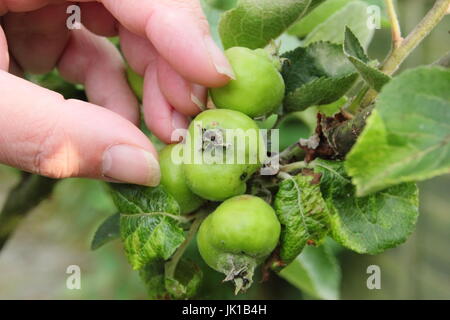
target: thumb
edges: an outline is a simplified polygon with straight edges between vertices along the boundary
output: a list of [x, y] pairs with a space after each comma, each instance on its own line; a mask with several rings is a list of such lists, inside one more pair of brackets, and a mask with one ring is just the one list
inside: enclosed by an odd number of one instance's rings
[[66, 100], [60, 95], [0, 70], [0, 129], [0, 162], [27, 171], [54, 178], [85, 177], [152, 186], [158, 185], [160, 178], [160, 170], [157, 160], [157, 153], [148, 138], [130, 122], [109, 110], [86, 102], [75, 100]]

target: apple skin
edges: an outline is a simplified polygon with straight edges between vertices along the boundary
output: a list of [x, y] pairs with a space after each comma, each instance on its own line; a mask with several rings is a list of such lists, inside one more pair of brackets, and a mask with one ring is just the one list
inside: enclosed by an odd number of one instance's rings
[[247, 48], [239, 47], [234, 47], [224, 51], [235, 73], [236, 79], [231, 81], [226, 85], [222, 87], [209, 89], [213, 101], [217, 108], [236, 110], [244, 113], [253, 118], [269, 114], [275, 111], [281, 104], [284, 98], [285, 90], [285, 83], [278, 69], [280, 63], [269, 55], [269, 53], [262, 49], [251, 50]]
[[251, 195], [240, 195], [227, 200], [217, 207], [202, 223], [197, 234], [197, 242], [200, 254], [205, 262], [213, 269], [226, 275], [225, 280], [234, 280], [236, 287], [236, 291], [245, 290], [251, 285], [254, 269], [266, 259], [276, 247], [279, 241], [281, 226], [273, 208], [262, 199]]
[[162, 149], [160, 153], [161, 183], [165, 188], [175, 199], [179, 204], [182, 214], [188, 214], [198, 209], [205, 201], [205, 200], [194, 194], [188, 187], [183, 172], [182, 163], [175, 163], [172, 159], [172, 152], [178, 152], [182, 155], [183, 146], [179, 144], [171, 144], [173, 145], [168, 145]]
[[[236, 111], [223, 109], [212, 109], [200, 113], [189, 126], [187, 142], [184, 148], [189, 148], [190, 158], [185, 156], [185, 163], [183, 163], [183, 168], [187, 183], [190, 189], [196, 194], [205, 199], [213, 201], [222, 201], [231, 197], [245, 193], [247, 180], [261, 167], [265, 156], [265, 145], [258, 126], [255, 121], [244, 114]], [[236, 150], [236, 154], [241, 154], [244, 161], [236, 161], [238, 158], [224, 157], [222, 163], [209, 163], [205, 160], [211, 159], [203, 149], [205, 141], [201, 141], [200, 146], [203, 150], [199, 150], [199, 146], [194, 143], [196, 131], [201, 138], [200, 128], [207, 132], [213, 130], [223, 133], [224, 140], [226, 137], [225, 129], [231, 129], [231, 132], [236, 132], [236, 137], [228, 141], [224, 141], [225, 147], [214, 147], [223, 149], [225, 155], [227, 150]], [[246, 132], [254, 133], [255, 140], [252, 142], [245, 137]], [[195, 155], [202, 159], [202, 163], [195, 163]]]

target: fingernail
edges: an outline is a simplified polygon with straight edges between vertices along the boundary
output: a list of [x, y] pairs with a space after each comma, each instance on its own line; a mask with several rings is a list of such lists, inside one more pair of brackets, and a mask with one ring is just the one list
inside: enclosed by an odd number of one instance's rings
[[136, 184], [150, 186], [155, 186], [159, 184], [161, 175], [159, 164], [153, 155], [146, 150], [128, 145], [115, 145], [106, 150], [103, 156], [103, 175], [107, 178], [126, 183]]
[[209, 35], [205, 37], [205, 45], [209, 53], [211, 59], [218, 73], [223, 74], [234, 80], [236, 79], [234, 72], [226, 57], [223, 52], [216, 44], [212, 38]]
[[194, 104], [198, 106], [201, 111], [205, 110], [206, 108], [204, 101], [206, 97], [206, 88], [200, 85], [195, 84], [191, 84], [191, 100]]
[[172, 112], [172, 127], [175, 129], [184, 129], [188, 127], [189, 123], [187, 117], [178, 112], [174, 110]]

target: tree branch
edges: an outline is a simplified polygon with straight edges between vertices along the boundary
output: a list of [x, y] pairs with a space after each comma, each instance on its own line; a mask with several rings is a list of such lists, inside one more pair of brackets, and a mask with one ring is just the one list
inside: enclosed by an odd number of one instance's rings
[[18, 225], [30, 210], [35, 207], [52, 192], [53, 188], [57, 181], [53, 179], [27, 173], [23, 173], [21, 180], [12, 191], [11, 189], [0, 215], [0, 250], [2, 249]]
[[403, 40], [401, 33], [401, 30], [398, 17], [395, 8], [393, 1], [394, 0], [385, 0], [391, 26], [392, 38], [392, 48], [393, 50], [399, 47], [401, 44]]
[[445, 54], [445, 55], [431, 65], [437, 66], [441, 66], [445, 68], [450, 68], [450, 51]]
[[177, 266], [188, 246], [195, 236], [201, 224], [210, 212], [212, 210], [204, 209], [200, 209], [198, 213], [194, 215], [197, 216], [196, 217], [190, 228], [186, 239], [185, 240], [176, 251], [172, 257], [165, 265], [165, 276], [170, 278], [174, 278]]
[[370, 105], [356, 114], [354, 118], [352, 119], [341, 122], [336, 125], [333, 122], [327, 123], [326, 119], [322, 120], [322, 130], [327, 142], [335, 152], [335, 157], [338, 158], [343, 159], [353, 146], [365, 126], [367, 120], [373, 109], [374, 105]]
[[406, 38], [402, 41], [400, 46], [394, 49], [383, 64], [382, 71], [388, 75], [392, 75], [409, 55], [436, 26], [447, 13], [450, 4], [450, 0], [437, 0], [433, 7], [422, 20]]
[[[363, 109], [350, 119], [342, 112], [337, 114], [332, 117], [326, 117], [322, 114], [318, 114], [318, 122], [315, 133], [312, 137], [316, 140], [318, 139], [318, 143], [313, 147], [306, 144], [296, 144], [291, 147], [294, 149], [303, 149], [306, 153], [304, 159], [306, 164], [316, 158], [331, 159], [343, 159], [353, 146], [365, 126], [366, 122], [374, 107], [374, 103]], [[294, 164], [286, 164], [281, 167], [280, 171], [289, 171], [297, 169], [305, 164], [302, 162], [297, 162]]]
[[[396, 48], [394, 45], [392, 50], [381, 67], [381, 71], [389, 75], [395, 73], [400, 66], [409, 55], [438, 24], [445, 16], [450, 5], [450, 0], [437, 0], [433, 7], [416, 27], [411, 32], [405, 39], [404, 38]], [[363, 101], [362, 99], [361, 107], [367, 107], [375, 100], [378, 94], [375, 90], [371, 89], [365, 94]], [[397, 27], [393, 27], [393, 42], [395, 37], [399, 36], [394, 34], [395, 33], [400, 32], [400, 29], [394, 31]], [[387, 4], [392, 1], [385, 0]], [[389, 14], [395, 14], [395, 10], [394, 12]], [[391, 2], [393, 11], [393, 5]]]
[[301, 169], [307, 168], [308, 166], [308, 164], [304, 161], [298, 161], [300, 162], [296, 162], [290, 163], [281, 167], [280, 169], [279, 176], [282, 177], [286, 177], [286, 173]]

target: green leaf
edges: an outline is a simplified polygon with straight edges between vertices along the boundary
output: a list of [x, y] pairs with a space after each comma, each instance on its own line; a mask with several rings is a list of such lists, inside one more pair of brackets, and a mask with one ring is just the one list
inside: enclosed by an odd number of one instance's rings
[[266, 129], [268, 130], [273, 128], [276, 123], [278, 119], [278, 115], [277, 114], [273, 114], [268, 117], [262, 120], [256, 120], [256, 124], [257, 123], [259, 128], [262, 129]]
[[383, 86], [391, 80], [391, 77], [390, 77], [371, 65], [369, 59], [359, 41], [352, 31], [347, 26], [345, 34], [344, 48], [344, 52], [347, 56], [349, 60], [355, 67], [366, 82], [366, 83], [379, 92]]
[[284, 105], [287, 110], [292, 110], [301, 111], [312, 105], [319, 105], [332, 103], [342, 97], [350, 88], [358, 77], [356, 70], [343, 53], [340, 45], [333, 44], [326, 42], [320, 42], [312, 44], [306, 48], [300, 47], [283, 55], [286, 59], [282, 69], [282, 75], [286, 84], [286, 93]]
[[314, 177], [301, 174], [283, 181], [280, 185], [274, 201], [274, 207], [282, 227], [280, 242], [280, 258], [285, 263], [289, 263], [295, 259], [302, 251], [308, 241], [312, 244], [319, 244], [329, 231], [329, 218], [326, 204], [322, 197], [318, 181], [314, 181]]
[[154, 300], [167, 299], [170, 297], [166, 289], [165, 284], [165, 272], [164, 265], [165, 265], [163, 260], [157, 260], [149, 263], [139, 270], [139, 274], [146, 287], [149, 298]]
[[209, 5], [206, 0], [201, 0], [200, 2], [202, 6], [203, 11], [208, 21], [208, 23], [210, 27], [211, 34], [214, 40], [219, 47], [223, 46], [222, 45], [218, 30], [219, 21], [221, 16], [222, 11], [213, 7], [213, 6]]
[[375, 108], [368, 120], [365, 128], [347, 157], [346, 168], [354, 183], [357, 187], [357, 195], [363, 196], [390, 186], [404, 182], [419, 181], [450, 172], [450, 70], [443, 69], [438, 67], [423, 67], [408, 71], [390, 81], [383, 89], [377, 100]]
[[314, 132], [317, 121], [317, 112], [315, 108], [310, 108], [304, 111], [290, 113], [276, 126], [279, 130], [279, 149], [284, 150], [290, 146], [298, 142], [300, 138], [307, 138], [311, 136]]
[[168, 260], [175, 251], [185, 239], [182, 229], [177, 224], [175, 220], [169, 217], [161, 215], [160, 213], [150, 213], [146, 214], [121, 215], [120, 223], [121, 235], [129, 262], [135, 270], [139, 269], [147, 263], [160, 259]]
[[404, 242], [414, 229], [418, 216], [418, 189], [414, 183], [401, 184], [384, 190], [366, 197], [356, 197], [355, 189], [345, 172], [343, 162], [316, 159], [312, 164], [314, 171], [322, 174], [320, 185], [321, 191], [329, 209], [331, 222], [331, 233], [334, 239], [345, 247], [360, 253], [377, 254]]
[[328, 0], [311, 0], [311, 2], [308, 8], [307, 9], [306, 13], [308, 13], [315, 9], [315, 8], [321, 4], [326, 1], [330, 1]]
[[368, 63], [370, 60], [366, 53], [364, 49], [361, 45], [358, 39], [348, 26], [345, 29], [344, 48], [344, 52], [347, 56], [351, 56], [359, 60], [364, 63]]
[[374, 89], [379, 92], [380, 92], [383, 86], [391, 80], [391, 77], [378, 70], [377, 68], [372, 67], [368, 64], [364, 63], [359, 60], [355, 58], [350, 56], [349, 61], [353, 64], [367, 84]]
[[326, 241], [324, 244], [318, 247], [306, 247], [300, 255], [288, 266], [281, 270], [279, 275], [293, 285], [312, 297], [323, 299], [334, 300], [339, 299], [339, 291], [341, 276], [341, 271], [336, 259]]
[[238, 0], [205, 0], [206, 3], [214, 8], [221, 10], [228, 10], [236, 6]]
[[300, 37], [305, 37], [311, 32], [319, 25], [325, 21], [336, 12], [353, 0], [328, 0], [318, 6], [307, 15], [302, 18], [288, 29], [288, 33]]
[[146, 187], [134, 185], [120, 184], [111, 183], [110, 186], [111, 187], [113, 200], [120, 213], [131, 214], [162, 212], [178, 215], [180, 214], [180, 209], [178, 204], [174, 198], [170, 194], [165, 191], [164, 187], [160, 186], [152, 188], [153, 187]]
[[343, 54], [341, 45], [332, 44], [328, 42], [318, 42], [306, 47], [300, 47], [283, 55], [285, 59], [282, 70], [282, 74], [286, 84], [286, 92], [290, 93], [299, 87], [321, 77], [339, 77], [357, 72], [354, 68], [347, 60], [346, 56]]
[[114, 202], [121, 213], [120, 224], [120, 232], [126, 254], [130, 263], [134, 269], [140, 269], [145, 265], [154, 261], [169, 259], [174, 252], [185, 239], [183, 229], [178, 226], [177, 217], [180, 213], [180, 209], [174, 198], [167, 193], [162, 186], [154, 188], [120, 184], [112, 184], [112, 193]]
[[83, 86], [70, 83], [64, 80], [60, 75], [57, 69], [53, 69], [51, 72], [41, 75], [30, 74], [26, 74], [26, 78], [30, 81], [50, 90], [55, 91], [63, 95], [65, 99], [77, 99], [87, 101], [86, 93]]
[[348, 99], [344, 96], [338, 100], [330, 104], [322, 105], [317, 107], [317, 111], [322, 113], [326, 115], [328, 117], [330, 117], [339, 112], [342, 107], [347, 103]]
[[236, 46], [246, 47], [253, 49], [265, 47], [271, 40], [275, 39], [279, 36], [294, 22], [304, 13], [311, 1], [312, 0], [286, 0], [282, 1], [264, 0], [239, 0], [237, 7], [224, 13], [219, 24], [219, 32], [223, 45], [225, 49]]
[[113, 36], [115, 37], [108, 37], [108, 40], [115, 46], [119, 49], [120, 49], [120, 38], [117, 36]]
[[287, 110], [303, 110], [310, 106], [317, 105], [329, 104], [341, 98], [351, 87], [357, 79], [357, 74], [356, 73], [336, 78], [332, 78], [322, 77], [312, 81], [313, 82], [308, 83], [297, 89], [286, 97], [284, 101], [284, 104]]
[[105, 219], [99, 227], [96, 232], [92, 241], [91, 246], [91, 250], [95, 250], [99, 248], [105, 244], [120, 237], [120, 213], [115, 214], [110, 216]]
[[364, 47], [367, 47], [373, 37], [374, 31], [367, 27], [367, 21], [368, 17], [367, 12], [368, 4], [361, 1], [352, 1], [340, 10], [336, 12], [328, 19], [318, 26], [311, 32], [307, 36], [304, 41], [304, 45], [308, 45], [314, 42], [321, 41], [329, 41], [335, 43], [342, 44], [344, 41], [344, 35], [345, 27], [347, 26], [353, 30], [362, 43]]
[[187, 299], [191, 298], [195, 296], [200, 286], [203, 276], [201, 269], [193, 262], [188, 260], [183, 259], [178, 262], [174, 278], [168, 277], [165, 278], [165, 286], [168, 292], [173, 298], [178, 299]]
[[[332, 16], [347, 6], [350, 2], [356, 0], [328, 0], [311, 10], [308, 9], [309, 12], [288, 29], [288, 33], [302, 38], [306, 37], [308, 34], [313, 32], [315, 28], [324, 28], [327, 24], [332, 23], [336, 24], [335, 18]], [[387, 15], [384, 0], [361, 0], [369, 5], [374, 5], [381, 9], [381, 26], [388, 28], [390, 24]], [[368, 12], [366, 12], [366, 17], [368, 17]]]

